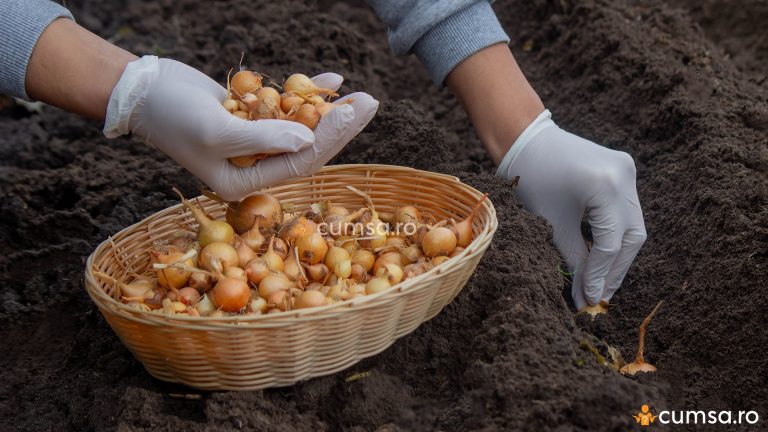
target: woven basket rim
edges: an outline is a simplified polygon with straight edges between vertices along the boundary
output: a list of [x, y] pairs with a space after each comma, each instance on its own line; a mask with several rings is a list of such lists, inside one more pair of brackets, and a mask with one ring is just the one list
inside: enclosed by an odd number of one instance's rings
[[[292, 322], [322, 319], [338, 314], [361, 310], [388, 300], [393, 302], [398, 296], [415, 291], [426, 286], [425, 281], [449, 271], [465, 259], [483, 251], [481, 244], [492, 238], [498, 226], [495, 208], [490, 199], [485, 199], [481, 205], [487, 215], [488, 222], [467, 247], [456, 256], [449, 259], [445, 264], [452, 263], [452, 266], [437, 266], [424, 273], [402, 282], [380, 293], [360, 297], [325, 306], [281, 312], [274, 314], [255, 314], [214, 317], [194, 317], [183, 315], [167, 315], [133, 308], [114, 299], [102, 289], [100, 279], [94, 275], [94, 260], [113, 242], [113, 237], [135, 229], [143, 225], [148, 225], [162, 214], [171, 214], [181, 209], [183, 205], [177, 204], [158, 211], [110, 236], [99, 244], [87, 259], [84, 278], [86, 290], [93, 301], [100, 307], [108, 307], [114, 312], [119, 312], [122, 317], [142, 323], [156, 325], [161, 322], [167, 325], [182, 325], [186, 328], [205, 330], [237, 330], [246, 328], [248, 324], [258, 324], [260, 328], [290, 326]], [[372, 171], [394, 171], [402, 173], [410, 172], [424, 176], [435, 177], [458, 184], [466, 191], [480, 198], [482, 193], [454, 176], [407, 167], [379, 164], [346, 164], [326, 166], [313, 175], [294, 178], [288, 181], [310, 180], [316, 175], [363, 168]], [[262, 190], [269, 190], [282, 187], [286, 183], [282, 183]], [[199, 196], [203, 200], [207, 200], [205, 196]]]

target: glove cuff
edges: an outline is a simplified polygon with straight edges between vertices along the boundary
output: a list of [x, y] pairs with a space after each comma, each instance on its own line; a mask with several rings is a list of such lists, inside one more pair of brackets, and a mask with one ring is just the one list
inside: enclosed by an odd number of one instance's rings
[[145, 96], [154, 78], [159, 73], [159, 59], [155, 56], [144, 56], [139, 59], [128, 63], [119, 80], [112, 91], [108, 104], [103, 132], [107, 138], [113, 138], [130, 133], [130, 117], [137, 105]]
[[556, 125], [551, 119], [551, 112], [545, 109], [519, 136], [505, 155], [496, 171], [496, 175], [508, 180], [511, 177], [510, 170], [518, 156], [533, 138], [545, 129]]

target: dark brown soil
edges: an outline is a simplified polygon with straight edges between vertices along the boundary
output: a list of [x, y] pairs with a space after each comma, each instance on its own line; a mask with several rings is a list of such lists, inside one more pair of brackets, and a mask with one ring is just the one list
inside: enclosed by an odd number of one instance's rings
[[[546, 222], [520, 208], [511, 187], [491, 175], [493, 169], [460, 108], [448, 94], [432, 87], [415, 59], [391, 57], [383, 30], [369, 10], [352, 2], [247, 1], [215, 2], [163, 0], [68, 2], [81, 24], [137, 53], [153, 53], [185, 61], [223, 82], [227, 68], [245, 51], [250, 66], [279, 77], [294, 71], [343, 73], [350, 89], [364, 89], [384, 102], [378, 116], [335, 162], [384, 162], [450, 173], [490, 194], [501, 219], [498, 234], [473, 278], [457, 299], [438, 316], [382, 353], [341, 373], [284, 388], [255, 392], [204, 393], [198, 401], [172, 398], [168, 394], [197, 392], [152, 379], [117, 339], [88, 298], [80, 282], [85, 258], [101, 239], [175, 202], [171, 184], [193, 195], [199, 184], [165, 157], [134, 139], [105, 140], [98, 124], [47, 107], [38, 115], [13, 106], [0, 111], [0, 344], [0, 429], [15, 430], [437, 430], [625, 431], [632, 427], [631, 414], [646, 402], [654, 409], [753, 410], [768, 416], [768, 374], [766, 314], [768, 307], [768, 93], [765, 86], [767, 0], [748, 0], [739, 12], [726, 1], [499, 1], [495, 3], [521, 65], [562, 127], [634, 156], [638, 167], [638, 187], [650, 236], [607, 316], [594, 322], [574, 317], [562, 292], [564, 283]], [[630, 380], [601, 365], [585, 346], [617, 346], [627, 360], [634, 356], [638, 324], [661, 299], [666, 302], [649, 327], [646, 357], [660, 372]], [[347, 384], [345, 377], [364, 370], [372, 375]]]

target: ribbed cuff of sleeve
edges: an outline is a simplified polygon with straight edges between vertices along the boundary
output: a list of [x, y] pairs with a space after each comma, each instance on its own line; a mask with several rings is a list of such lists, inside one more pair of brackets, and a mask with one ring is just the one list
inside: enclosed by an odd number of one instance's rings
[[480, 1], [469, 6], [448, 17], [422, 36], [413, 47], [413, 51], [425, 66], [438, 86], [442, 86], [446, 77], [455, 66], [479, 50], [500, 42], [508, 43], [510, 39], [504, 31], [489, 3], [485, 1]]
[[62, 6], [47, 0], [8, 0], [2, 2], [0, 17], [0, 93], [29, 100], [25, 87], [25, 81], [28, 64], [34, 48], [40, 36], [51, 22], [59, 18], [73, 18], [70, 12]]

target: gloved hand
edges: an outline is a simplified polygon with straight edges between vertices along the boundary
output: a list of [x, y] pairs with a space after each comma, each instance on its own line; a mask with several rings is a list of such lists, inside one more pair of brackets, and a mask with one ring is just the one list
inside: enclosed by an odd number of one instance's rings
[[[149, 144], [161, 150], [191, 172], [223, 198], [230, 201], [239, 199], [256, 190], [273, 185], [288, 178], [311, 174], [323, 166], [365, 127], [377, 110], [378, 102], [366, 93], [354, 93], [339, 100], [352, 99], [350, 103], [338, 106], [322, 118], [314, 132], [299, 123], [282, 120], [246, 121], [233, 116], [220, 105], [226, 95], [226, 90], [206, 75], [180, 62], [148, 55], [128, 64], [112, 93], [108, 106], [104, 134], [110, 138], [133, 132]], [[251, 168], [239, 168], [228, 162], [227, 158], [261, 153], [285, 153], [259, 161]], [[317, 86], [337, 90], [344, 79], [338, 74], [326, 73], [312, 79]]]
[[[636, 173], [633, 159], [627, 153], [611, 150], [562, 130], [552, 121], [550, 112], [546, 109], [520, 136], [502, 160], [496, 175], [510, 179], [515, 176], [520, 177], [516, 195], [527, 209], [546, 218], [553, 227], [555, 245], [565, 259], [572, 274], [572, 295], [577, 309], [596, 305], [602, 301], [608, 302], [620, 286], [629, 268], [646, 238], [646, 230], [636, 188]], [[588, 250], [581, 233], [581, 220], [586, 211], [593, 237], [592, 249]]]

